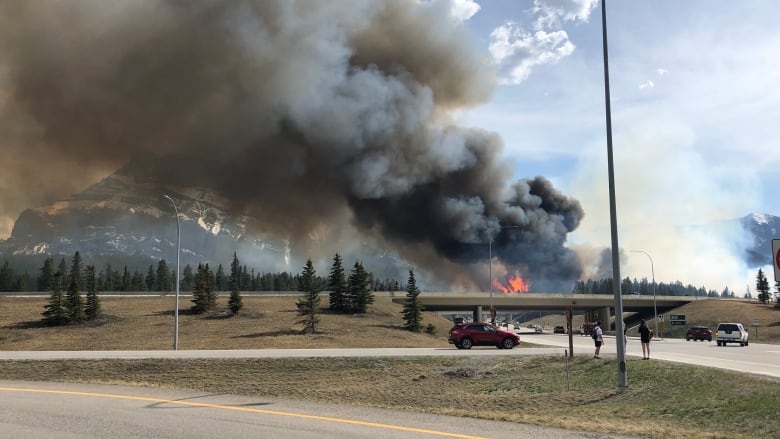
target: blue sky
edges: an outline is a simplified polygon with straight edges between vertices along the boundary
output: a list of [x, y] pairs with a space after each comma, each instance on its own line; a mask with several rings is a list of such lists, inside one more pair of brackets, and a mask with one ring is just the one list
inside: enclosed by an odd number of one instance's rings
[[[776, 132], [780, 118], [780, 70], [778, 64], [780, 1], [676, 0], [632, 1], [607, 1], [607, 23], [619, 238], [623, 250], [645, 250], [654, 257], [656, 279], [688, 282], [721, 290], [725, 285], [740, 294], [755, 286], [755, 273], [740, 264], [730, 251], [683, 227], [738, 217], [754, 212], [780, 215], [780, 153]], [[499, 132], [505, 143], [505, 156], [514, 166], [517, 178], [544, 175], [565, 193], [581, 201], [587, 216], [568, 244], [579, 249], [581, 255], [610, 244], [600, 0], [453, 1], [453, 7], [474, 34], [475, 44], [487, 49], [503, 79], [489, 103], [461, 114], [459, 123]], [[630, 254], [620, 271], [622, 276], [649, 277], [649, 262], [644, 254]]]

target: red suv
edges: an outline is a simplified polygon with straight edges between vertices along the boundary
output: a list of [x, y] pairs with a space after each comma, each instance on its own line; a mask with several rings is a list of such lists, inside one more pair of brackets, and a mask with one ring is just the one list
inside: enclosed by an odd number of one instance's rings
[[708, 327], [704, 326], [692, 326], [687, 330], [686, 337], [686, 341], [694, 340], [695, 341], [701, 340], [712, 341], [712, 331]]
[[501, 349], [511, 349], [520, 342], [519, 336], [513, 333], [501, 330], [490, 324], [479, 322], [460, 324], [454, 326], [450, 331], [448, 340], [450, 344], [454, 344], [458, 349], [469, 349], [473, 346], [478, 346], [482, 345], [495, 346]]

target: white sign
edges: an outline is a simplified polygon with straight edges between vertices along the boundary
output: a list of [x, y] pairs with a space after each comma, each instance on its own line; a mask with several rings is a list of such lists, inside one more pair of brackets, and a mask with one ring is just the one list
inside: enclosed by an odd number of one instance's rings
[[775, 277], [775, 281], [780, 282], [780, 239], [772, 239], [772, 255], [774, 270]]
[[760, 320], [758, 319], [753, 319], [753, 323], [752, 326], [756, 327], [760, 326]]

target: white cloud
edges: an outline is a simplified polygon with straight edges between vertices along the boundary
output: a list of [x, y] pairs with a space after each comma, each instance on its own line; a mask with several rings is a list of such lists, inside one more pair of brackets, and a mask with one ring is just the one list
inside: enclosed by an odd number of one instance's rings
[[563, 23], [573, 21], [586, 22], [598, 0], [534, 0], [534, 6], [529, 12], [534, 17], [533, 24], [534, 32], [526, 32], [515, 22], [507, 22], [492, 31], [489, 49], [494, 61], [497, 65], [503, 84], [519, 84], [528, 78], [536, 66], [556, 63], [574, 52], [575, 46], [569, 39], [567, 32], [561, 28]]
[[669, 70], [662, 68], [658, 68], [655, 70], [658, 76], [662, 76], [669, 72], [667, 71]]
[[596, 7], [598, 0], [534, 0], [534, 4], [533, 11], [539, 15], [536, 24], [537, 29], [544, 29], [552, 27], [560, 27], [562, 21], [578, 21], [587, 22], [589, 18], [591, 11]]
[[572, 53], [576, 47], [569, 40], [567, 33], [561, 30], [552, 32], [538, 31], [532, 33], [524, 32], [515, 22], [509, 22], [493, 30], [491, 34], [490, 53], [497, 64], [504, 83], [517, 84], [527, 79], [534, 67], [539, 65], [556, 63]]
[[450, 13], [451, 17], [456, 20], [462, 22], [466, 21], [473, 17], [481, 8], [477, 2], [473, 0], [451, 0]]
[[653, 81], [651, 80], [647, 80], [647, 81], [639, 85], [639, 89], [653, 88], [655, 85]]

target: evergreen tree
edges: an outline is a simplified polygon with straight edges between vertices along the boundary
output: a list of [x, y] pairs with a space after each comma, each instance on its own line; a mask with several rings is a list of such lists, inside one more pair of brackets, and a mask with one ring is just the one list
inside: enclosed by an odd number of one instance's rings
[[188, 263], [184, 268], [181, 277], [181, 281], [180, 290], [185, 291], [194, 291], [194, 287], [195, 281], [193, 270], [191, 266]]
[[344, 269], [342, 264], [342, 260], [340, 255], [337, 252], [333, 258], [333, 262], [328, 280], [329, 298], [329, 305], [330, 309], [336, 312], [342, 312], [349, 306], [345, 301], [347, 294], [347, 281]]
[[74, 255], [71, 266], [69, 284], [65, 304], [70, 322], [77, 323], [83, 322], [85, 318], [84, 313], [84, 303], [80, 293], [81, 287], [83, 283], [81, 279], [82, 264], [80, 254], [78, 250]]
[[96, 320], [100, 317], [101, 309], [98, 293], [98, 284], [95, 273], [96, 273], [96, 269], [94, 265], [88, 265], [85, 270], [85, 287], [87, 291], [85, 308], [84, 312], [87, 321], [92, 321]]
[[234, 251], [234, 257], [231, 265], [230, 272], [229, 285], [231, 292], [228, 303], [228, 308], [232, 314], [237, 314], [243, 307], [242, 297], [239, 290], [240, 276], [240, 264], [236, 254]]
[[320, 298], [319, 294], [320, 288], [311, 259], [309, 259], [303, 269], [300, 279], [298, 289], [304, 293], [297, 303], [298, 315], [303, 318], [297, 322], [304, 325], [303, 333], [314, 333], [319, 322], [319, 315]]
[[172, 290], [175, 282], [175, 275], [171, 278], [171, 272], [165, 260], [161, 259], [158, 263], [156, 273], [157, 277], [158, 291], [169, 292]]
[[225, 274], [222, 264], [219, 264], [217, 270], [215, 277], [216, 291], [226, 291], [229, 289], [227, 276]]
[[13, 269], [12, 270], [7, 259], [0, 268], [0, 291], [8, 292], [13, 291], [16, 276]]
[[137, 291], [141, 292], [147, 290], [145, 277], [140, 271], [136, 270], [132, 274], [128, 291]]
[[45, 260], [43, 265], [40, 270], [40, 274], [37, 280], [37, 291], [52, 291], [52, 283], [54, 275], [54, 259], [48, 256]]
[[758, 298], [762, 303], [766, 303], [770, 300], [769, 289], [769, 284], [767, 279], [762, 270], [763, 269], [759, 269], [757, 276], [756, 289], [759, 293], [758, 294]]
[[114, 274], [110, 263], [107, 263], [105, 269], [102, 273], [102, 283], [101, 283], [103, 291], [113, 291], [115, 287], [114, 278]]
[[44, 323], [48, 326], [59, 326], [67, 324], [69, 320], [68, 313], [65, 304], [65, 299], [63, 295], [63, 289], [62, 285], [64, 276], [64, 272], [59, 270], [54, 274], [50, 284], [52, 289], [49, 301], [42, 313]]
[[359, 313], [366, 313], [368, 305], [374, 302], [374, 297], [370, 287], [370, 279], [368, 274], [360, 262], [356, 262], [348, 280], [348, 293], [347, 295], [350, 312]]
[[150, 264], [148, 268], [147, 273], [145, 280], [146, 291], [158, 291], [158, 283], [156, 273], [154, 266]]
[[127, 266], [125, 264], [121, 282], [120, 291], [130, 291], [132, 278]]
[[201, 314], [212, 310], [216, 305], [216, 295], [212, 288], [212, 276], [208, 264], [199, 264], [195, 275], [192, 298], [193, 305], [191, 308], [192, 312], [196, 314]]
[[419, 299], [420, 292], [416, 285], [416, 281], [413, 272], [410, 268], [408, 277], [406, 299], [403, 306], [402, 313], [405, 328], [410, 331], [419, 332], [422, 330], [422, 313], [423, 307]]

